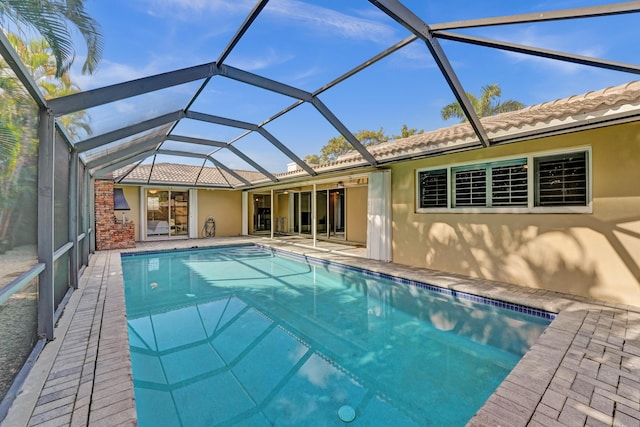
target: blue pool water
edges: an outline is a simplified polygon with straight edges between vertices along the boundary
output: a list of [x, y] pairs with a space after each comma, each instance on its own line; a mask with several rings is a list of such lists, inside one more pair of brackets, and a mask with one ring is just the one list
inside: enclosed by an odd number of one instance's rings
[[550, 320], [425, 289], [329, 264], [283, 256], [255, 246], [234, 246], [214, 249], [122, 256], [131, 354], [138, 421], [141, 426], [204, 426], [223, 425], [254, 426], [338, 426], [347, 424], [339, 416], [356, 416], [348, 425], [375, 426], [464, 425], [482, 405], [547, 326]]

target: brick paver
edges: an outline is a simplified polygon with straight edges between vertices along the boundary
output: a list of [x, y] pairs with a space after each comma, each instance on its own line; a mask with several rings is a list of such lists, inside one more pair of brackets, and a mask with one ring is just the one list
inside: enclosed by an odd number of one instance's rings
[[[349, 254], [362, 253], [361, 249], [347, 248], [339, 252], [327, 252], [289, 242], [264, 239], [216, 239], [212, 240], [157, 242], [139, 244], [137, 250], [189, 247], [252, 241], [290, 251], [430, 283], [435, 285], [534, 307], [558, 313], [557, 317], [481, 409], [469, 422], [469, 426], [640, 426], [640, 308], [600, 303], [557, 293], [468, 278], [429, 270], [373, 261]], [[75, 312], [63, 314], [74, 316], [62, 344], [25, 426], [136, 426], [135, 402], [131, 372], [120, 258], [118, 250], [95, 253], [81, 281], [81, 297]]]

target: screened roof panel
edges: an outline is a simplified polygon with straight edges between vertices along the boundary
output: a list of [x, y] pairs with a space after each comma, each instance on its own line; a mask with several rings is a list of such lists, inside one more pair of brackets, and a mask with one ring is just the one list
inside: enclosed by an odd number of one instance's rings
[[[204, 159], [172, 155], [186, 150], [189, 154], [211, 153], [216, 162], [234, 169], [255, 171], [271, 179], [271, 173], [285, 172], [292, 160], [267, 140], [261, 126], [299, 158], [315, 153], [341, 130], [348, 137], [362, 129], [382, 130], [391, 136], [400, 134], [402, 125], [427, 131], [422, 138], [447, 147], [483, 142], [484, 124], [493, 132], [492, 118], [469, 117], [477, 130], [468, 133], [469, 126], [458, 126], [441, 118], [441, 109], [458, 98], [466, 102], [465, 93], [479, 94], [482, 87], [496, 82], [502, 90], [502, 99], [514, 99], [530, 106], [639, 79], [640, 70], [633, 42], [639, 37], [638, 13], [547, 22], [533, 22], [540, 17], [579, 14], [591, 6], [609, 5], [609, 9], [632, 8], [636, 3], [588, 0], [561, 0], [550, 3], [515, 2], [511, 0], [427, 2], [423, 0], [357, 0], [270, 0], [262, 10], [254, 0], [198, 2], [142, 0], [134, 3], [117, 0], [108, 4], [89, 2], [86, 10], [102, 25], [105, 43], [104, 57], [97, 73], [86, 77], [79, 72], [80, 60], [71, 68], [70, 78], [85, 91], [123, 82], [125, 89], [80, 94], [64, 108], [58, 107], [65, 102], [56, 98], [48, 104], [86, 161], [95, 161], [99, 151], [107, 163], [120, 162], [119, 153], [131, 156], [131, 161], [141, 161], [139, 153], [152, 145], [147, 138], [153, 133], [161, 141], [168, 133], [183, 140], [171, 140], [163, 144], [161, 154], [144, 159], [141, 166], [170, 161], [187, 165], [204, 164]], [[534, 50], [555, 49], [577, 60], [579, 55], [632, 64], [626, 72], [610, 71], [538, 58], [530, 55]], [[397, 150], [390, 145], [350, 154], [351, 160], [341, 159], [342, 165], [375, 165], [372, 153], [389, 161], [395, 152], [416, 155], [427, 146], [400, 140]], [[496, 120], [510, 123], [514, 116], [534, 127], [533, 115], [541, 120], [565, 113], [535, 108], [532, 116], [514, 115]], [[172, 112], [180, 121], [174, 126], [170, 121], [146, 131], [139, 130], [144, 122]], [[525, 53], [515, 53], [471, 43], [522, 44]], [[184, 142], [187, 137], [234, 144], [230, 147], [218, 148]], [[515, 14], [532, 22], [472, 27], [479, 23], [506, 22]], [[137, 133], [112, 141], [106, 136], [134, 125]], [[614, 88], [619, 97], [607, 106], [635, 97], [624, 94], [627, 87]], [[108, 102], [105, 92], [116, 94], [119, 101]], [[465, 135], [454, 143], [442, 135]], [[139, 89], [151, 88], [149, 93], [135, 96]], [[425, 23], [434, 31], [424, 37]], [[71, 116], [70, 110], [79, 111], [85, 117]], [[434, 44], [431, 51], [421, 37]], [[88, 122], [91, 135], [82, 129]]]
[[216, 124], [198, 120], [188, 119], [188, 118], [180, 121], [171, 132], [171, 135], [179, 135], [197, 137], [222, 142], [228, 142], [236, 138], [245, 133], [244, 129]]
[[107, 2], [86, 2], [85, 8], [101, 25], [105, 44], [103, 60], [100, 64], [98, 72], [91, 76], [82, 76], [79, 70], [74, 70], [78, 77], [80, 86], [85, 90], [171, 71], [193, 65], [215, 61], [253, 6], [253, 1], [244, 0], [193, 2], [145, 0], [134, 1], [114, 0]]
[[[198, 185], [215, 185], [222, 186], [225, 184], [235, 187], [244, 185], [244, 183], [236, 177], [230, 174], [223, 169], [211, 165], [209, 162], [206, 167], [203, 169], [201, 174], [198, 179]], [[258, 172], [236, 169], [233, 171], [245, 180], [252, 183], [257, 183], [266, 181], [267, 179], [264, 175]]]
[[384, 21], [385, 16], [367, 2], [352, 2], [347, 5], [342, 1], [337, 0], [319, 1], [276, 0], [270, 1], [226, 61], [228, 65], [245, 69], [308, 91], [313, 91], [347, 71], [365, 61], [401, 38]]
[[154, 128], [147, 131], [138, 133], [125, 138], [106, 143], [97, 147], [81, 153], [80, 155], [85, 161], [89, 162], [106, 155], [112, 154], [125, 153], [131, 149], [141, 145], [148, 146], [154, 141], [156, 146], [160, 144], [161, 140], [169, 130], [171, 125], [166, 125]]
[[296, 99], [221, 76], [216, 76], [209, 81], [206, 87], [191, 107], [190, 110], [205, 112], [218, 116], [258, 124], [293, 103]]
[[[499, 82], [502, 92], [501, 101], [516, 100], [528, 106], [587, 92], [594, 88], [593, 82], [598, 81], [603, 87], [619, 85], [630, 80], [628, 74], [545, 58], [533, 57], [527, 55], [452, 42], [444, 41], [442, 45], [449, 58], [456, 66], [457, 74], [465, 89], [478, 97], [482, 94], [482, 87]], [[515, 73], [520, 77], [515, 82], [510, 78]], [[455, 102], [453, 95], [449, 95], [449, 102]], [[483, 72], [477, 72], [480, 67]], [[526, 86], [521, 82], [526, 80]], [[450, 119], [449, 123], [456, 123]]]
[[[277, 148], [268, 140], [256, 132], [253, 132], [233, 143], [233, 146], [258, 163], [268, 171], [281, 171], [283, 164], [286, 171], [286, 165], [294, 161], [288, 157]], [[280, 142], [277, 135], [272, 135]]]
[[170, 140], [165, 140], [160, 147], [161, 150], [181, 151], [204, 155], [214, 152], [218, 148], [212, 146], [202, 145], [185, 142], [182, 142]]
[[[400, 134], [403, 123], [412, 128], [429, 130], [444, 126], [440, 114], [440, 109], [449, 102], [453, 96], [440, 72], [430, 57], [424, 43], [416, 42], [403, 49], [388, 56], [359, 73], [362, 78], [350, 78], [323, 93], [320, 97], [354, 134], [361, 130], [378, 130], [382, 127], [385, 133], [391, 135]], [[410, 93], [406, 93], [405, 82], [411, 80], [414, 84]], [[375, 91], [370, 89], [369, 81], [385, 82], [377, 86]]]
[[[84, 110], [89, 119], [89, 124], [92, 131], [90, 136], [102, 134], [122, 128], [175, 111], [183, 109], [202, 82], [196, 81], [147, 93], [98, 106]], [[64, 126], [66, 115], [60, 118]]]
[[158, 154], [152, 167], [150, 178], [150, 182], [181, 183], [195, 183], [198, 175], [205, 162], [204, 159], [189, 158], [189, 159], [173, 156]]
[[[242, 170], [260, 173], [262, 176], [263, 172], [258, 169], [258, 168], [262, 167], [261, 162], [261, 157], [254, 158], [243, 153], [241, 155], [229, 148], [220, 148], [212, 153], [210, 157], [232, 170]], [[267, 169], [265, 169], [266, 172], [271, 172]]]
[[[319, 154], [322, 147], [331, 139], [340, 135], [338, 131], [322, 116], [318, 110], [308, 103], [304, 103], [294, 109], [268, 123], [264, 126], [269, 132], [281, 138], [281, 141], [302, 159], [308, 155]], [[296, 123], [309, 123], [308, 128], [300, 128]], [[313, 129], [312, 133], [308, 129]], [[282, 171], [281, 168], [276, 171]]]

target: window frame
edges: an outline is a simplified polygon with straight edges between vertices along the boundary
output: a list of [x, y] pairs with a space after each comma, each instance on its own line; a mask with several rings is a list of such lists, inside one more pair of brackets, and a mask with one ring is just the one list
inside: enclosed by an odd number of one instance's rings
[[[592, 184], [593, 180], [592, 167], [592, 146], [578, 146], [569, 148], [533, 152], [523, 155], [506, 156], [416, 169], [414, 182], [415, 186], [415, 213], [544, 213], [593, 213]], [[527, 169], [527, 206], [513, 206], [491, 207], [486, 206], [468, 207], [454, 207], [455, 195], [454, 171], [486, 168], [487, 174], [491, 175], [492, 167], [506, 165], [516, 162], [523, 159]], [[536, 193], [535, 159], [553, 156], [571, 155], [575, 153], [585, 153], [586, 167], [586, 191], [587, 203], [583, 206], [535, 206]], [[420, 207], [421, 200], [420, 173], [434, 170], [446, 170], [447, 178], [447, 207], [432, 208], [426, 207]], [[492, 190], [491, 177], [487, 177], [487, 203], [490, 203]]]

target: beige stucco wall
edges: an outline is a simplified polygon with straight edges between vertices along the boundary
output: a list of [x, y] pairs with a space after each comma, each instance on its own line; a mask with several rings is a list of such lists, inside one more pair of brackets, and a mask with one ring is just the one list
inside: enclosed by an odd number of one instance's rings
[[[125, 213], [127, 220], [133, 221], [135, 225], [135, 240], [138, 241], [140, 240], [140, 228], [139, 224], [140, 212], [140, 197], [139, 195], [140, 187], [136, 186], [127, 186], [115, 185], [114, 188], [122, 188], [126, 200], [128, 204], [131, 209]], [[117, 219], [121, 219], [121, 212], [116, 212]]]
[[291, 218], [289, 218], [289, 194], [279, 193], [274, 193], [274, 211], [275, 213], [274, 218], [284, 218], [284, 231], [287, 232], [290, 230], [290, 222]]
[[[640, 122], [526, 142], [512, 144], [399, 164], [392, 166], [393, 261], [529, 286], [640, 306]], [[592, 146], [593, 214], [509, 214], [415, 213], [415, 169], [555, 149], [569, 148], [575, 146]]]
[[210, 215], [216, 219], [216, 236], [220, 237], [241, 235], [242, 229], [242, 210], [241, 191], [215, 190], [204, 190], [198, 190], [198, 236], [200, 237], [204, 222]]
[[367, 209], [368, 203], [367, 199], [368, 191], [366, 186], [360, 187], [351, 187], [345, 189], [346, 221], [346, 239], [351, 242], [366, 243], [367, 233]]

